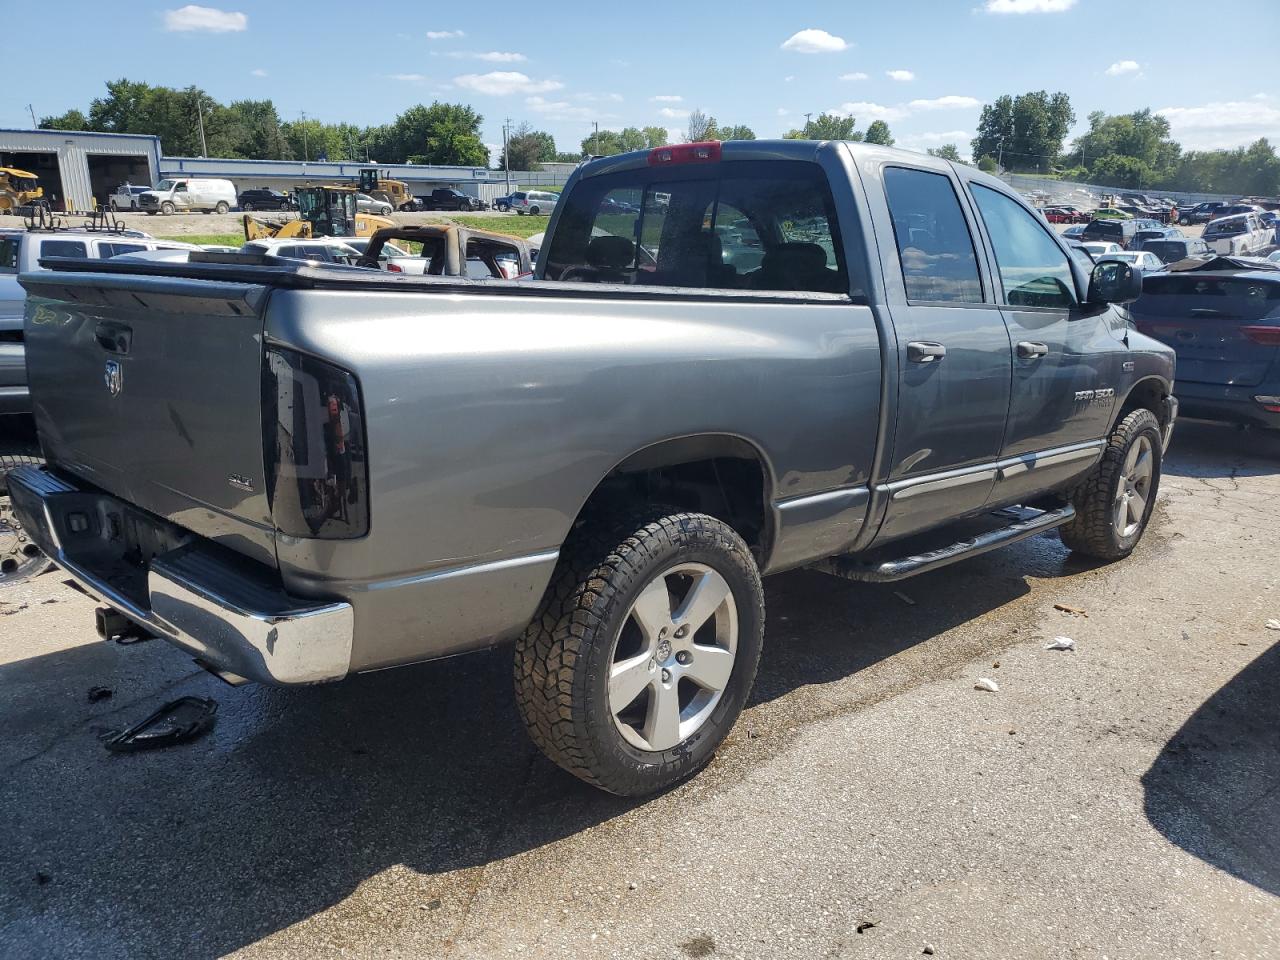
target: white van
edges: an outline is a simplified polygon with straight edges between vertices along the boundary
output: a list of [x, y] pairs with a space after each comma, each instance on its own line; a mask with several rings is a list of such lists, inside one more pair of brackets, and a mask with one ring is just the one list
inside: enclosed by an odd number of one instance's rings
[[141, 193], [138, 199], [140, 208], [149, 215], [195, 211], [225, 213], [237, 205], [237, 195], [235, 187], [229, 179], [176, 178], [163, 180], [154, 187]]

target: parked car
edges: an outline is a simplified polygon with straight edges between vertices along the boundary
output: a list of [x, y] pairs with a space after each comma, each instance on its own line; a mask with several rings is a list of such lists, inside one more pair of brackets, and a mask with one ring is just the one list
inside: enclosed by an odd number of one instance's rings
[[1243, 213], [1214, 220], [1206, 225], [1201, 237], [1215, 253], [1228, 256], [1251, 255], [1260, 253], [1271, 246], [1275, 231], [1263, 225], [1255, 213]]
[[279, 192], [265, 188], [253, 188], [242, 191], [238, 196], [239, 207], [244, 211], [249, 212], [259, 210], [286, 210], [295, 209], [296, 205], [288, 194]]
[[1081, 236], [1086, 228], [1086, 224], [1077, 224], [1067, 228], [1060, 233], [1065, 238], [1078, 240]]
[[1145, 272], [1155, 272], [1163, 269], [1163, 262], [1153, 253], [1143, 250], [1135, 251], [1120, 251], [1107, 253], [1095, 258], [1096, 262], [1111, 261], [1121, 261], [1140, 268]]
[[1177, 354], [1177, 395], [1187, 416], [1280, 429], [1280, 267], [1261, 260], [1259, 269], [1223, 268], [1212, 259], [1185, 271], [1173, 271], [1145, 279], [1142, 296], [1129, 307], [1137, 329], [1171, 346]]
[[[356, 262], [356, 266], [371, 267], [381, 263], [383, 251], [395, 241], [420, 244], [421, 255], [418, 259], [424, 264], [426, 275], [441, 277], [464, 277], [475, 280], [503, 279], [508, 280], [531, 274], [533, 266], [532, 254], [526, 241], [511, 236], [452, 225], [429, 224], [413, 226], [399, 226], [381, 229], [363, 243], [361, 256]], [[390, 272], [410, 272], [393, 269], [403, 261], [391, 260], [386, 267]]]
[[[381, 247], [377, 262], [378, 268], [388, 272], [412, 275], [422, 275], [426, 273], [430, 260], [425, 257], [411, 253], [410, 251], [394, 243], [388, 242]], [[353, 249], [363, 258], [369, 247], [372, 237], [349, 237], [342, 238], [345, 245]]]
[[1124, 252], [1123, 247], [1116, 243], [1112, 242], [1083, 242], [1078, 245], [1084, 250], [1096, 261], [1102, 257], [1117, 254]]
[[1093, 218], [1090, 213], [1072, 204], [1059, 204], [1056, 208], [1065, 213], [1071, 218], [1068, 222], [1079, 224], [1085, 224]]
[[1066, 211], [1053, 207], [1046, 207], [1040, 210], [1046, 221], [1052, 224], [1067, 223], [1073, 222], [1071, 216]]
[[520, 199], [513, 201], [512, 208], [517, 214], [522, 215], [526, 214], [535, 216], [540, 215], [550, 215], [557, 205], [560, 198], [559, 194], [543, 191], [528, 191]]
[[505, 195], [497, 198], [493, 201], [493, 208], [500, 212], [505, 212], [510, 209], [514, 194]]
[[143, 191], [139, 196], [139, 207], [150, 216], [159, 213], [169, 215], [179, 212], [227, 213], [238, 202], [235, 188], [230, 180], [201, 178], [175, 178], [162, 180], [156, 186]]
[[350, 265], [361, 253], [347, 242], [350, 238], [324, 237], [306, 238], [261, 238], [246, 242], [239, 250], [244, 253], [253, 253], [286, 259]]
[[1112, 207], [1101, 207], [1094, 210], [1092, 213], [1093, 220], [1104, 220], [1108, 219], [1121, 220], [1127, 220], [1132, 219], [1133, 214], [1123, 209]]
[[1240, 202], [1223, 206], [1217, 213], [1214, 219], [1243, 214], [1260, 214], [1265, 211], [1261, 206], [1251, 203]]
[[1132, 220], [1100, 219], [1095, 219], [1088, 224], [1078, 238], [1082, 242], [1086, 243], [1093, 242], [1114, 243], [1127, 250], [1141, 227]]
[[1185, 210], [1179, 210], [1179, 223], [1183, 225], [1191, 225], [1205, 223], [1221, 215], [1220, 211], [1227, 205], [1220, 201], [1201, 202]]
[[109, 199], [108, 204], [110, 209], [118, 211], [125, 210], [135, 210], [141, 208], [140, 196], [150, 188], [143, 185], [132, 185], [127, 183], [119, 186]]
[[454, 188], [438, 188], [432, 190], [430, 194], [417, 196], [418, 208], [422, 210], [454, 211], [467, 212], [483, 209], [480, 200]]
[[394, 211], [392, 204], [386, 201], [378, 200], [364, 193], [357, 193], [357, 212], [385, 217], [389, 217]]
[[[531, 737], [552, 760], [589, 783], [621, 795], [649, 795], [705, 767], [749, 700], [764, 637], [763, 574], [804, 567], [859, 581], [893, 581], [1053, 529], [1080, 555], [1117, 561], [1137, 546], [1156, 502], [1162, 457], [1175, 419], [1173, 350], [1127, 327], [1121, 304], [1142, 293], [1136, 271], [1111, 261], [1087, 271], [1020, 195], [975, 168], [876, 145], [835, 141], [737, 141], [673, 146], [585, 163], [572, 173], [532, 283], [390, 276], [380, 271], [271, 264], [224, 265], [103, 263], [22, 277], [41, 313], [27, 325], [28, 360], [46, 469], [18, 468], [9, 479], [14, 511], [39, 545], [109, 608], [97, 617], [104, 635], [154, 634], [198, 655], [198, 663], [232, 681], [311, 684], [514, 641], [515, 701]], [[715, 229], [745, 218], [762, 242], [763, 260], [746, 272], [721, 262]], [[603, 198], [657, 192], [670, 195], [665, 208], [644, 201], [630, 219], [598, 212]], [[132, 344], [126, 363], [83, 317], [110, 331], [128, 326]]]
[[1140, 249], [1150, 252], [1166, 264], [1173, 263], [1191, 257], [1203, 257], [1211, 254], [1209, 247], [1201, 238], [1195, 238], [1181, 237], [1177, 238], [1164, 238], [1145, 240]]
[[1280, 212], [1269, 210], [1259, 214], [1259, 220], [1263, 225], [1272, 229], [1273, 233], [1272, 243], [1280, 245]]
[[30, 413], [30, 404], [25, 366], [23, 327], [25, 292], [19, 282], [19, 274], [43, 271], [40, 260], [46, 257], [56, 257], [103, 260], [122, 254], [158, 249], [196, 249], [195, 245], [173, 241], [160, 241], [141, 231], [97, 232], [78, 230], [60, 230], [52, 232], [30, 232], [20, 229], [0, 230], [0, 415]]
[[1167, 226], [1158, 226], [1154, 227], [1146, 227], [1138, 230], [1130, 242], [1130, 248], [1138, 250], [1143, 249], [1146, 242], [1151, 240], [1166, 239], [1176, 239], [1184, 236], [1178, 228]]

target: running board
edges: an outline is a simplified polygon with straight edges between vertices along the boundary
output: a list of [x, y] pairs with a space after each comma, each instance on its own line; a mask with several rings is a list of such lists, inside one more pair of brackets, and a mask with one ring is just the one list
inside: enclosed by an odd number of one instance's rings
[[1059, 508], [1037, 512], [1030, 516], [942, 547], [894, 559], [876, 562], [849, 555], [832, 557], [811, 565], [812, 569], [850, 580], [865, 582], [891, 582], [933, 570], [961, 560], [980, 555], [1051, 530], [1072, 520], [1076, 512], [1070, 503]]

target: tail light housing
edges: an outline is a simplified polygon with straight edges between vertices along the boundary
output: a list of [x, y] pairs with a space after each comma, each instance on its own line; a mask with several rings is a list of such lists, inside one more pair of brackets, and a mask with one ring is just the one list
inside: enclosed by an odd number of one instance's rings
[[1280, 346], [1280, 326], [1241, 326], [1241, 332], [1253, 342], [1263, 345], [1274, 346]]
[[389, 261], [386, 266], [387, 273], [404, 273], [403, 268], [393, 261]]
[[651, 150], [648, 157], [648, 166], [661, 166], [678, 164], [717, 162], [722, 159], [722, 145], [718, 140], [665, 146]]
[[263, 378], [263, 428], [266, 486], [273, 522], [278, 532], [293, 537], [313, 539], [353, 539], [369, 533], [368, 473], [364, 415], [357, 381], [352, 374], [332, 364], [290, 350], [272, 347], [266, 351]]

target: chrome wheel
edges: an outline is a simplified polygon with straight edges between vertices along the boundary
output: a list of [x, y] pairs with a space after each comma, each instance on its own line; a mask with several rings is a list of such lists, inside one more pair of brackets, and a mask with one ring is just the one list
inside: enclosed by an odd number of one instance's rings
[[1153, 447], [1150, 438], [1145, 435], [1140, 435], [1129, 450], [1124, 461], [1120, 481], [1117, 488], [1114, 510], [1114, 523], [1116, 531], [1121, 538], [1131, 537], [1141, 527], [1150, 495], [1154, 464]]
[[710, 567], [696, 562], [675, 565], [650, 581], [632, 605], [615, 642], [609, 677], [608, 703], [616, 727], [627, 742], [642, 751], [668, 750], [696, 733], [709, 718], [722, 697], [732, 675], [738, 644], [738, 614], [732, 592], [724, 577]]

